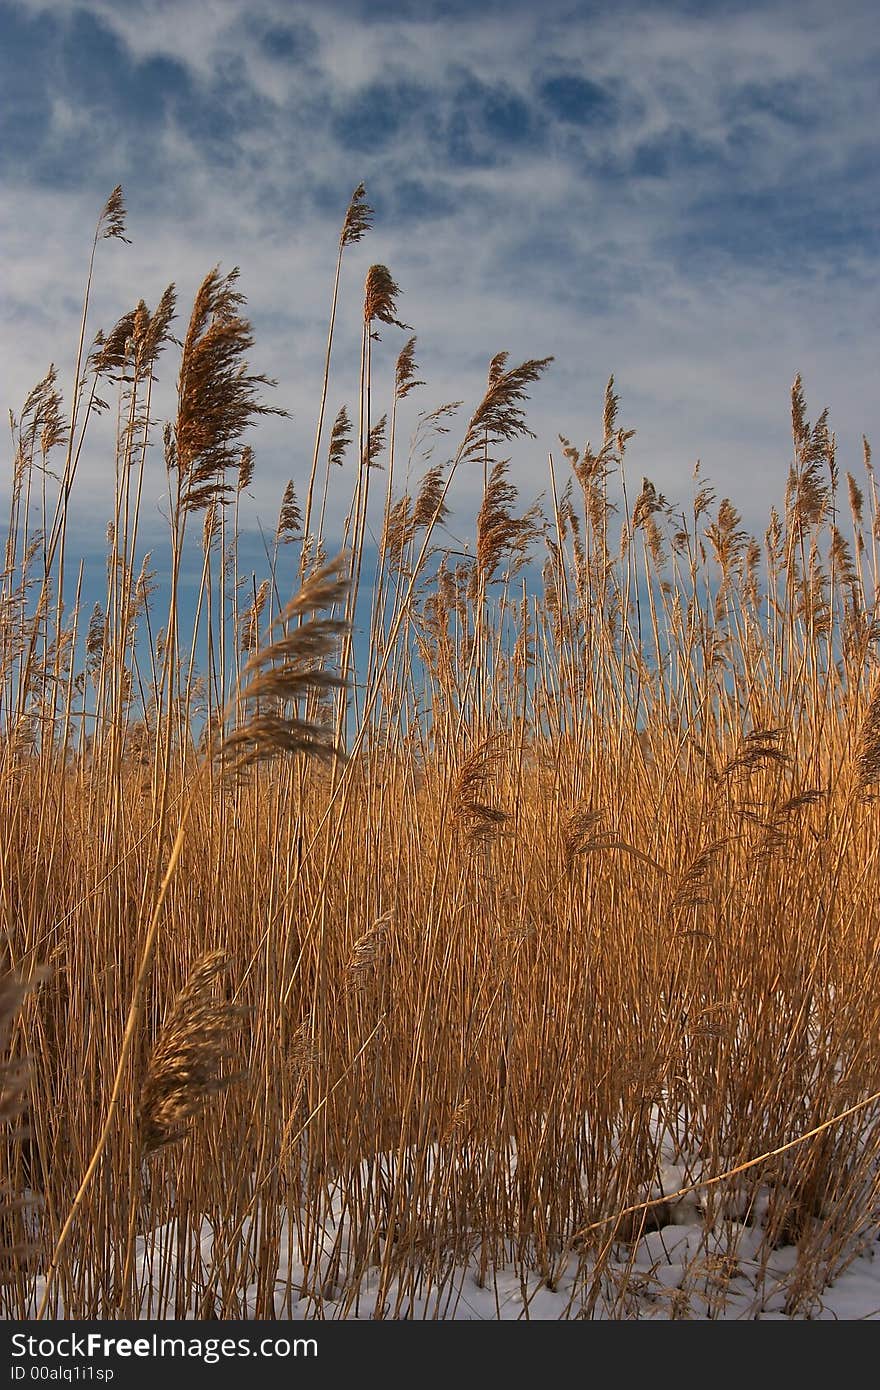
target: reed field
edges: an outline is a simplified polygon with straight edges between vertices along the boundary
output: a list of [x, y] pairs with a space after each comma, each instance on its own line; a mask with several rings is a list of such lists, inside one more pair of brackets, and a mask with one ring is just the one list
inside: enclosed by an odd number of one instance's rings
[[[236, 272], [209, 271], [189, 311], [170, 288], [151, 311], [142, 301], [96, 337], [89, 303], [107, 239], [125, 237], [123, 193], [115, 189], [97, 224], [78, 344], [46, 344], [77, 384], [63, 399], [54, 368], [15, 412], [5, 466], [9, 503], [0, 616], [0, 894], [3, 916], [3, 1196], [0, 1310], [6, 1318], [461, 1318], [480, 1292], [496, 1317], [813, 1316], [835, 1280], [876, 1245], [880, 1215], [880, 664], [877, 656], [880, 517], [871, 453], [839, 463], [827, 411], [815, 416], [799, 377], [791, 390], [792, 458], [780, 461], [779, 502], [756, 537], [699, 472], [690, 498], [670, 499], [628, 472], [626, 412], [611, 379], [580, 444], [543, 445], [528, 432], [528, 400], [552, 362], [494, 356], [482, 383], [461, 382], [462, 403], [430, 403], [392, 272], [370, 266], [360, 322], [336, 317], [347, 248], [376, 233], [362, 187], [341, 224], [325, 362], [315, 364], [314, 452], [284, 492], [262, 575], [242, 566], [240, 548], [263, 415], [276, 410], [272, 382], [249, 367], [253, 338]], [[98, 413], [117, 426], [106, 462], [106, 589], [95, 603], [68, 524]], [[158, 474], [166, 491], [168, 573], [155, 576], [144, 540], [144, 495]], [[360, 396], [338, 411], [330, 401], [331, 357], [342, 341], [360, 348]], [[372, 367], [378, 331], [402, 342], [391, 392]], [[176, 415], [157, 420], [151, 393], [158, 369], [177, 383]], [[510, 449], [528, 458], [540, 504], [513, 486]], [[456, 510], [463, 478], [482, 486], [475, 516]]]

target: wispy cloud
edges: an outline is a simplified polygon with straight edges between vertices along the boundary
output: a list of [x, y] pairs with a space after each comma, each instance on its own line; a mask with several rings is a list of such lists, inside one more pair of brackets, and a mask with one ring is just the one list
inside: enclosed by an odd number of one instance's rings
[[[814, 413], [829, 404], [844, 466], [856, 466], [861, 432], [877, 434], [878, 202], [874, 5], [850, 0], [844, 18], [823, 4], [549, 4], [314, 4], [229, 0], [194, 7], [176, 0], [0, 0], [2, 108], [0, 143], [4, 403], [14, 408], [54, 356], [62, 368], [76, 338], [79, 287], [96, 213], [113, 184], [124, 183], [134, 246], [101, 248], [95, 322], [109, 323], [142, 295], [151, 303], [173, 278], [184, 302], [213, 263], [240, 264], [257, 335], [254, 366], [279, 378], [278, 401], [293, 410], [292, 422], [271, 422], [257, 435], [259, 504], [267, 510], [309, 455], [338, 224], [353, 186], [363, 178], [377, 212], [376, 229], [346, 262], [332, 403], [354, 399], [360, 287], [370, 261], [387, 262], [403, 289], [402, 314], [418, 331], [423, 407], [481, 392], [488, 359], [501, 348], [518, 358], [555, 353], [555, 366], [536, 390], [530, 418], [539, 440], [517, 453], [514, 477], [533, 493], [558, 429], [577, 439], [598, 432], [603, 382], [614, 371], [626, 424], [638, 427], [630, 464], [674, 495], [685, 495], [695, 457], [756, 524], [782, 491], [789, 452], [787, 392], [796, 370], [803, 372]], [[388, 382], [399, 342], [390, 329], [376, 356]], [[97, 498], [104, 465], [96, 453], [84, 462], [88, 487]]]

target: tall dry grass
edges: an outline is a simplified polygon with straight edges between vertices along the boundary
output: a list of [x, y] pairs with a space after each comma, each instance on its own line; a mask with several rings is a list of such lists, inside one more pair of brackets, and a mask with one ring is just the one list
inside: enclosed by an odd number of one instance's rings
[[[877, 1229], [880, 1049], [878, 507], [870, 450], [844, 492], [826, 412], [812, 425], [799, 378], [792, 392], [793, 457], [784, 502], [759, 540], [701, 476], [685, 509], [625, 477], [628, 441], [612, 379], [605, 394], [600, 446], [562, 444], [548, 466], [548, 514], [518, 498], [501, 451], [529, 434], [524, 405], [550, 361], [493, 358], [483, 393], [460, 423], [458, 402], [418, 413], [403, 481], [399, 438], [417, 381], [413, 337], [400, 348], [389, 402], [374, 380], [376, 331], [398, 330], [398, 288], [386, 266], [371, 266], [365, 285], [359, 399], [324, 430], [344, 250], [369, 232], [372, 214], [359, 187], [340, 233], [314, 451], [301, 519], [295, 479], [285, 490], [267, 572], [259, 583], [237, 569], [243, 503], [254, 469], [247, 428], [271, 409], [271, 381], [246, 365], [253, 341], [235, 275], [208, 272], [178, 350], [173, 286], [152, 313], [142, 301], [87, 349], [91, 285], [101, 240], [125, 237], [121, 190], [103, 209], [94, 241], [68, 417], [52, 368], [15, 419], [0, 636], [0, 893], [11, 978], [35, 984], [7, 1025], [12, 1057], [28, 1056], [26, 1124], [8, 1127], [3, 1185], [28, 1205], [4, 1215], [9, 1255], [0, 1290], [3, 1314], [21, 1317], [451, 1315], [461, 1294], [453, 1272], [468, 1260], [484, 1284], [503, 1263], [553, 1286], [575, 1260], [570, 1316], [632, 1314], [630, 1252], [644, 1231], [674, 1218], [674, 1198], [657, 1190], [664, 1154], [699, 1188], [706, 1232], [726, 1232], [733, 1262], [744, 1230], [759, 1236], [750, 1266], [757, 1311], [778, 1248], [797, 1247], [787, 1308], [802, 1313]], [[93, 416], [105, 401], [117, 410], [106, 595], [88, 613], [70, 569], [69, 503]], [[140, 539], [157, 362], [177, 352], [178, 408], [163, 434], [171, 559], [166, 613]], [[484, 481], [468, 554], [444, 540], [457, 477], [470, 470]], [[348, 487], [345, 555], [326, 565], [328, 496]], [[382, 531], [372, 587], [362, 584], [372, 524]], [[184, 557], [200, 554], [198, 592], [183, 595]], [[300, 542], [292, 583], [288, 543]]]

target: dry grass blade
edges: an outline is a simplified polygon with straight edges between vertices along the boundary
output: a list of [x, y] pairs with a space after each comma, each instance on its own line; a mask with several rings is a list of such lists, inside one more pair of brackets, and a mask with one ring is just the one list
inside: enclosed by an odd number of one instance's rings
[[[273, 626], [280, 635], [254, 653], [245, 666], [239, 694], [241, 704], [253, 706], [249, 719], [225, 738], [216, 753], [221, 762], [241, 769], [280, 754], [302, 753], [328, 759], [343, 757], [330, 728], [298, 714], [299, 706], [310, 697], [320, 698], [345, 684], [340, 676], [326, 670], [323, 664], [348, 629], [344, 621], [306, 617], [321, 609], [340, 605], [348, 590], [348, 581], [340, 577], [341, 557], [309, 577]], [[293, 713], [283, 713], [283, 706], [292, 705]], [[270, 704], [269, 713], [259, 708]]]
[[[46, 971], [39, 971], [29, 979], [24, 979], [12, 971], [0, 977], [0, 1056], [5, 1057], [13, 1025], [24, 999], [46, 975]], [[30, 1075], [28, 1063], [24, 1061], [3, 1060], [0, 1064], [0, 1123], [9, 1124], [19, 1116], [23, 1104], [23, 1095]]]
[[259, 388], [277, 384], [266, 375], [248, 373], [243, 358], [254, 342], [249, 322], [239, 312], [245, 297], [235, 289], [239, 273], [237, 267], [223, 277], [215, 266], [202, 282], [196, 296], [183, 348], [178, 387], [178, 410], [170, 459], [178, 470], [183, 505], [191, 511], [223, 498], [230, 489], [222, 479], [226, 468], [241, 464], [235, 450], [241, 435], [256, 416], [287, 415], [283, 409], [266, 406], [259, 398]]
[[368, 439], [364, 447], [362, 459], [362, 466], [366, 468], [382, 468], [378, 460], [380, 454], [385, 446], [385, 437], [387, 422], [387, 418], [384, 414], [377, 423], [370, 431]]
[[477, 570], [484, 583], [490, 583], [505, 554], [513, 559], [512, 574], [525, 559], [529, 546], [538, 533], [540, 512], [535, 506], [521, 516], [515, 516], [511, 509], [518, 499], [518, 490], [507, 481], [508, 461], [500, 461], [493, 466], [477, 518], [477, 540], [476, 544]]
[[783, 729], [756, 729], [745, 736], [734, 754], [724, 765], [722, 771], [723, 775], [735, 777], [746, 775], [757, 768], [771, 765], [784, 766], [790, 761], [789, 755], [778, 746], [785, 733]]
[[374, 210], [366, 201], [366, 192], [365, 187], [362, 182], [354, 191], [345, 217], [340, 235], [340, 248], [359, 242], [371, 227]]
[[441, 526], [450, 513], [444, 501], [445, 469], [444, 464], [436, 464], [427, 471], [422, 479], [414, 504], [412, 515], [412, 525], [414, 532], [429, 525], [432, 521]]
[[572, 868], [576, 857], [589, 851], [602, 817], [601, 811], [593, 809], [587, 801], [580, 801], [565, 817], [562, 829], [562, 841], [565, 865], [568, 871]]
[[129, 239], [124, 235], [126, 228], [126, 211], [122, 185], [117, 185], [112, 192], [103, 208], [99, 218], [98, 229], [102, 238], [116, 238], [130, 245]]
[[493, 734], [481, 741], [462, 762], [455, 776], [452, 786], [451, 803], [454, 824], [473, 844], [493, 840], [508, 819], [508, 812], [489, 804], [483, 799], [491, 784], [504, 754], [506, 740], [503, 734]]
[[[880, 794], [879, 501], [868, 448], [841, 520], [833, 436], [794, 391], [795, 466], [787, 513], [773, 512], [761, 546], [695, 469], [695, 495], [679, 509], [648, 481], [630, 495], [613, 377], [583, 449], [560, 436], [567, 466], [559, 489], [551, 455], [547, 566], [511, 581], [529, 540], [500, 441], [526, 434], [525, 401], [549, 360], [494, 357], [463, 439], [446, 449], [453, 405], [422, 413], [405, 402], [419, 378], [411, 335], [394, 363], [373, 346], [396, 316], [397, 285], [378, 266], [349, 319], [345, 361], [361, 360], [355, 410], [325, 419], [345, 249], [366, 234], [372, 216], [359, 187], [340, 233], [308, 486], [281, 488], [255, 570], [253, 455], [237, 435], [265, 396], [245, 359], [250, 336], [234, 277], [208, 277], [183, 344], [171, 338], [172, 288], [152, 312], [138, 295], [88, 361], [82, 326], [67, 426], [51, 368], [14, 422], [0, 604], [0, 885], [10, 957], [27, 977], [37, 955], [57, 964], [50, 986], [22, 1005], [19, 979], [0, 980], [0, 1114], [6, 1120], [0, 1318], [450, 1317], [512, 1312], [503, 1285], [522, 1287], [521, 1318], [560, 1308], [563, 1317], [653, 1316], [643, 1286], [679, 1263], [677, 1192], [698, 1222], [669, 1312], [698, 1312], [700, 1266], [748, 1260], [750, 1277], [712, 1294], [711, 1316], [763, 1316], [780, 1267], [792, 1310], [814, 1294], [840, 1310], [839, 1273], [877, 1237], [879, 1112], [873, 1091], [880, 1061], [876, 821], [856, 797]], [[83, 550], [77, 574], [66, 505], [98, 396], [107, 382], [107, 562]], [[167, 475], [148, 466], [162, 440], [153, 363], [173, 346], [180, 363], [178, 429], [168, 426]], [[172, 563], [158, 592], [143, 534], [157, 501], [167, 519]], [[470, 460], [482, 475], [473, 512], [450, 518], [457, 473]], [[332, 491], [357, 439], [348, 518]], [[350, 536], [351, 555], [328, 567], [325, 524]], [[384, 508], [369, 496], [386, 411]], [[180, 1162], [142, 1162], [188, 1135]], [[122, 232], [121, 197], [97, 229]], [[285, 543], [299, 532], [294, 582]]]
[[412, 516], [412, 498], [405, 494], [390, 508], [383, 531], [381, 546], [381, 555], [389, 559], [392, 566], [396, 568], [401, 565], [404, 548], [415, 532]]
[[242, 1078], [243, 1071], [223, 1073], [232, 1056], [232, 1039], [239, 1029], [247, 1010], [214, 997], [216, 981], [227, 964], [223, 951], [213, 951], [205, 954], [196, 962], [153, 1047], [142, 1090], [140, 1108], [140, 1129], [143, 1152], [150, 1153], [183, 1138], [210, 1098]]
[[302, 515], [298, 504], [293, 481], [289, 480], [284, 491], [278, 519], [275, 537], [276, 543], [288, 543], [299, 535], [302, 525]]
[[364, 296], [364, 320], [369, 325], [375, 320], [407, 330], [409, 326], [397, 319], [397, 299], [401, 291], [386, 265], [376, 264], [369, 268], [366, 278]]
[[[25, 1103], [25, 1094], [31, 1078], [31, 1069], [28, 1060], [13, 1060], [6, 1057], [11, 1031], [24, 999], [40, 980], [46, 977], [46, 971], [39, 971], [27, 981], [12, 971], [0, 977], [0, 1121], [7, 1129], [6, 1138], [20, 1140], [28, 1136], [19, 1123]], [[4, 1279], [20, 1270], [34, 1252], [35, 1247], [20, 1214], [34, 1205], [29, 1196], [20, 1196], [10, 1184], [0, 1184], [0, 1279]]]
[[164, 291], [154, 311], [150, 314], [143, 300], [139, 302], [135, 318], [134, 343], [135, 366], [139, 375], [150, 371], [165, 344], [174, 341], [170, 332], [170, 325], [175, 316], [176, 306], [176, 296], [175, 287], [172, 283]]
[[418, 369], [414, 357], [416, 338], [412, 336], [398, 355], [395, 371], [395, 399], [400, 402], [416, 388], [426, 383], [417, 378]]
[[238, 460], [236, 489], [239, 493], [245, 491], [250, 487], [254, 473], [254, 458], [253, 449], [249, 446], [243, 446]]
[[405, 548], [420, 530], [432, 523], [442, 525], [450, 512], [443, 499], [445, 483], [443, 464], [437, 464], [428, 470], [422, 479], [415, 500], [406, 493], [391, 507], [383, 533], [381, 546], [382, 554], [388, 556], [392, 565], [398, 568], [402, 562]]
[[710, 869], [717, 856], [728, 845], [728, 837], [723, 837], [712, 841], [701, 849], [685, 866], [680, 876], [672, 898], [673, 907], [677, 909], [686, 909], [705, 904], [711, 901], [710, 891], [706, 879]]
[[806, 808], [818, 805], [827, 800], [828, 794], [828, 789], [820, 788], [809, 788], [788, 798], [780, 805], [778, 813], [781, 816], [788, 816]]
[[360, 993], [368, 988], [370, 978], [384, 951], [394, 914], [388, 912], [376, 920], [353, 944], [346, 966], [346, 989]]
[[268, 600], [270, 585], [269, 580], [264, 580], [254, 596], [253, 602], [244, 613], [241, 619], [240, 642], [242, 653], [254, 652], [259, 645], [259, 622]]
[[459, 456], [462, 460], [482, 458], [487, 440], [509, 440], [521, 436], [534, 437], [526, 426], [524, 412], [520, 403], [528, 398], [527, 388], [536, 382], [554, 359], [551, 355], [542, 359], [531, 359], [515, 367], [504, 370], [508, 354], [500, 352], [491, 362], [488, 388], [468, 424]]
[[340, 409], [332, 426], [328, 454], [329, 463], [342, 467], [346, 449], [351, 440], [352, 432], [352, 427], [346, 407], [343, 405]]
[[857, 746], [856, 763], [859, 791], [864, 795], [870, 795], [880, 779], [880, 680], [877, 680], [860, 727]]

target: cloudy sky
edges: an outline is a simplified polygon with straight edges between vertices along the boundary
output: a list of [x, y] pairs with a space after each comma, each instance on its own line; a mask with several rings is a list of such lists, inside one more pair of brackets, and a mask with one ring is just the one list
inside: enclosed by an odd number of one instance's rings
[[[601, 437], [602, 392], [612, 371], [622, 402], [619, 424], [638, 431], [627, 460], [636, 487], [644, 475], [684, 503], [697, 457], [721, 495], [732, 495], [755, 529], [782, 495], [790, 454], [789, 391], [796, 371], [804, 377], [811, 419], [828, 404], [842, 467], [859, 471], [862, 433], [878, 439], [879, 41], [874, 0], [668, 1], [382, 3], [376, 0], [0, 0], [0, 404], [15, 409], [52, 360], [69, 388], [85, 269], [97, 214], [114, 184], [123, 183], [132, 245], [100, 243], [93, 327], [108, 326], [142, 296], [151, 307], [170, 280], [179, 288], [181, 334], [195, 287], [213, 264], [239, 265], [256, 336], [251, 366], [278, 379], [274, 400], [293, 414], [255, 430], [255, 508], [271, 527], [288, 476], [302, 488], [308, 472], [338, 231], [352, 189], [363, 179], [377, 215], [372, 233], [347, 253], [329, 410], [355, 405], [362, 279], [371, 262], [387, 263], [403, 291], [398, 311], [417, 333], [421, 388], [405, 421], [452, 398], [478, 401], [492, 355], [506, 349], [513, 360], [554, 354], [554, 365], [533, 391], [529, 419], [538, 438], [515, 451], [515, 477], [529, 501], [546, 486], [546, 458], [560, 431], [579, 443]], [[112, 459], [98, 435], [82, 467], [91, 516], [104, 505]], [[389, 327], [376, 349], [377, 396], [387, 391], [403, 334]], [[477, 481], [465, 479], [456, 496], [463, 534]], [[174, 361], [165, 359], [163, 388], [173, 392]]]

